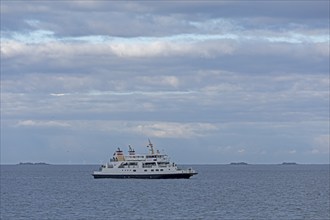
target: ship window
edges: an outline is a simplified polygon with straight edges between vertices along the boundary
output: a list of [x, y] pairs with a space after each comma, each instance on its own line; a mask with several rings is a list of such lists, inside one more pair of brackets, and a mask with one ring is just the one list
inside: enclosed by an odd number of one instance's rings
[[133, 171], [134, 172], [136, 172], [135, 168]]
[[160, 171], [163, 171], [163, 169], [160, 169]]
[[147, 172], [147, 169], [145, 169], [144, 172]]
[[156, 171], [159, 171], [159, 169], [156, 169]]
[[151, 171], [154, 171], [154, 169], [151, 169]]

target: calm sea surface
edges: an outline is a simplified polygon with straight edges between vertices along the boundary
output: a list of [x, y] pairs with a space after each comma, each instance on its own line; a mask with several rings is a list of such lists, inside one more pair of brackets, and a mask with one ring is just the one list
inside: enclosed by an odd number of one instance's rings
[[197, 176], [187, 179], [157, 180], [121, 179], [94, 179], [91, 175], [92, 171], [98, 169], [98, 166], [88, 165], [1, 165], [1, 219], [134, 219], [309, 219], [330, 219], [329, 165], [195, 165], [191, 166], [199, 172]]

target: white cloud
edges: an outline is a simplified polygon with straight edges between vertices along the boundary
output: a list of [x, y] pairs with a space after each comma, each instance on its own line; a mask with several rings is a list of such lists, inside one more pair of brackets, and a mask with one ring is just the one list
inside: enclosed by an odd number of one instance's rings
[[60, 128], [65, 128], [77, 131], [84, 131], [103, 132], [108, 133], [108, 132], [121, 134], [126, 133], [132, 136], [132, 135], [136, 134], [141, 135], [148, 137], [169, 138], [189, 138], [206, 136], [213, 132], [217, 131], [218, 129], [216, 125], [208, 123], [197, 123], [199, 122], [189, 123], [170, 122], [162, 121], [133, 121], [129, 122], [125, 121], [118, 121], [96, 120], [59, 120], [55, 121], [41, 120], [22, 120], [15, 123], [13, 127], [28, 127], [51, 128], [57, 127]]
[[1, 44], [2, 44], [1, 49], [1, 55], [5, 58], [10, 58], [19, 55], [25, 55], [28, 49], [28, 47], [26, 44], [12, 40], [7, 40], [9, 41], [2, 41]]
[[177, 87], [180, 85], [180, 81], [178, 77], [176, 76], [145, 76], [141, 77], [138, 77], [139, 80], [153, 86], [157, 86], [159, 85], [164, 86], [168, 86], [176, 88]]
[[[176, 55], [203, 56], [211, 56], [214, 52], [219, 53], [231, 53], [233, 50], [232, 46], [222, 42], [196, 43], [187, 43], [171, 42], [159, 40], [152, 40], [145, 42], [134, 42], [134, 40], [126, 42], [104, 42], [96, 44], [92, 42], [63, 42], [59, 41], [41, 42], [37, 44], [33, 44], [12, 40], [3, 40], [2, 43], [1, 52], [5, 58], [8, 58], [20, 55], [37, 54], [39, 58], [52, 57], [59, 57], [83, 55], [115, 55], [122, 58], [127, 57], [152, 57]], [[214, 46], [215, 43], [217, 47]]]
[[[328, 48], [329, 40], [326, 35], [321, 35], [311, 36], [301, 33], [278, 34], [265, 32], [249, 33], [226, 34], [224, 35], [215, 34], [211, 35], [191, 34], [182, 34], [163, 37], [145, 37], [123, 38], [108, 36], [93, 35], [89, 36], [55, 38], [53, 32], [44, 30], [37, 30], [37, 31], [25, 34], [17, 33], [7, 33], [2, 42], [1, 52], [6, 57], [11, 57], [20, 54], [36, 54], [55, 57], [60, 56], [75, 56], [79, 54], [100, 55], [115, 55], [119, 57], [153, 57], [178, 55], [210, 57], [223, 54], [232, 54], [235, 52], [241, 53], [241, 49], [248, 48], [246, 52], [255, 54], [262, 53], [285, 53], [292, 52], [292, 47], [287, 48], [287, 43], [294, 44], [303, 44], [308, 48], [321, 56], [328, 56], [329, 49]], [[294, 47], [293, 50], [300, 51], [300, 47]], [[262, 47], [259, 47], [260, 42], [262, 43]]]
[[20, 127], [24, 126], [25, 127], [70, 127], [70, 124], [66, 122], [58, 121], [49, 121], [25, 120], [21, 120], [23, 121], [18, 121], [16, 124], [16, 126]]
[[49, 95], [57, 97], [68, 95], [69, 94], [61, 93], [52, 93]]
[[174, 138], [188, 138], [208, 135], [209, 132], [213, 132], [218, 129], [215, 125], [207, 123], [185, 123], [163, 122], [154, 122], [156, 123], [152, 123], [142, 124], [137, 126], [133, 129], [137, 132], [151, 137]]
[[201, 89], [201, 91], [206, 93], [209, 94], [217, 94], [225, 92], [237, 92], [242, 91], [242, 88], [238, 85], [227, 83], [219, 83], [216, 85], [208, 85]]
[[245, 149], [241, 148], [243, 149], [239, 149], [237, 152], [240, 154], [241, 154], [245, 153]]

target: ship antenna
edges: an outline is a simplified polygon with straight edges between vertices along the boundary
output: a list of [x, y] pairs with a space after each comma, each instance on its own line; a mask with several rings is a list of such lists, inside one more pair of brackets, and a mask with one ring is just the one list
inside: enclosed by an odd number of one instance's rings
[[151, 142], [149, 138], [148, 138], [150, 149], [151, 147], [151, 154], [154, 154], [153, 144]]

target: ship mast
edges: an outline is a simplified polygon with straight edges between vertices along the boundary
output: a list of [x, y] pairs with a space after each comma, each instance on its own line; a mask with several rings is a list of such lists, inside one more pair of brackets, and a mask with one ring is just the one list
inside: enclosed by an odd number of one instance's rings
[[152, 156], [154, 153], [153, 145], [148, 137], [149, 145], [148, 145], [150, 148]]

